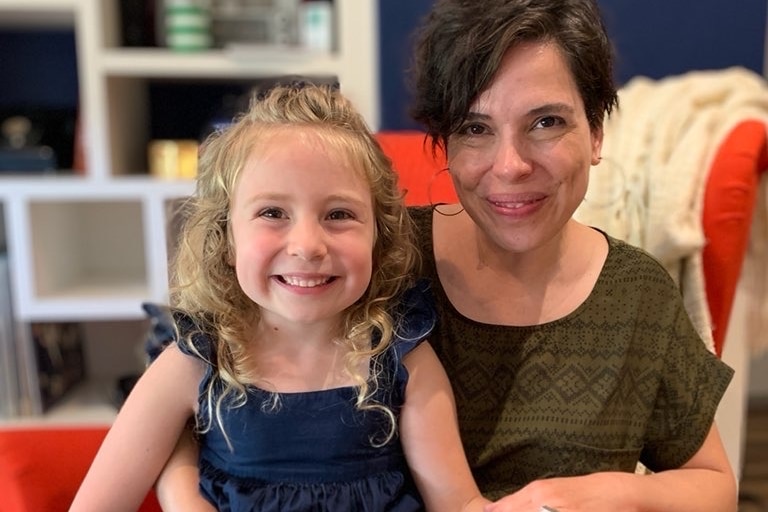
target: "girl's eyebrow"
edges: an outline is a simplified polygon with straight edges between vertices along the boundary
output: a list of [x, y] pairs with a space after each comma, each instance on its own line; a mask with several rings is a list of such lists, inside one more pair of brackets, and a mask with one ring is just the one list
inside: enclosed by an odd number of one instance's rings
[[[248, 197], [245, 201], [246, 205], [252, 204], [258, 201], [282, 201], [290, 199], [290, 194], [280, 193], [267, 193], [256, 193]], [[360, 198], [353, 194], [330, 194], [325, 198], [327, 202], [333, 202], [350, 203], [362, 207], [366, 205], [365, 200]]]

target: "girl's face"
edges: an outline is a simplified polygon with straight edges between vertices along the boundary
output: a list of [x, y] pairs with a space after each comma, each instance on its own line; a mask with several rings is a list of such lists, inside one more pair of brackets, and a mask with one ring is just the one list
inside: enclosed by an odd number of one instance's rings
[[589, 168], [598, 162], [602, 140], [602, 131], [593, 134], [590, 130], [581, 97], [566, 62], [555, 43], [537, 42], [520, 45], [509, 50], [490, 85], [470, 107], [469, 115], [461, 130], [449, 138], [448, 155], [450, 172], [461, 203], [492, 245], [506, 252], [523, 252], [540, 246], [558, 235], [583, 199], [587, 189]]
[[374, 239], [374, 221], [371, 191], [363, 172], [350, 166], [348, 159], [329, 150], [318, 135], [309, 128], [278, 129], [260, 143], [243, 168], [231, 201], [231, 226], [235, 258], [234, 264], [239, 283], [246, 295], [259, 305], [263, 323], [276, 326], [288, 323], [293, 326], [323, 323], [332, 327], [343, 311], [363, 295], [371, 280]]

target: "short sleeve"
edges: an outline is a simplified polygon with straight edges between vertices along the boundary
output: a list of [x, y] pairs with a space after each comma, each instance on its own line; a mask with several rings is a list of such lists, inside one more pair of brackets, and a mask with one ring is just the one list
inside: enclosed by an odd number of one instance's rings
[[682, 466], [700, 449], [712, 425], [718, 405], [733, 375], [733, 370], [720, 360], [702, 342], [679, 300], [670, 300], [669, 308], [676, 308], [674, 327], [665, 356], [663, 374], [641, 459], [646, 466], [654, 472]]

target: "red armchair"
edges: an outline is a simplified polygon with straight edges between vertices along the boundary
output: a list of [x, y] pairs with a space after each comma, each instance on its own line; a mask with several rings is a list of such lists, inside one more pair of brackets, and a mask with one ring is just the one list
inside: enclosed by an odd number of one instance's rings
[[[714, 337], [717, 350], [721, 351], [729, 316], [749, 233], [759, 173], [768, 166], [765, 125], [756, 121], [745, 121], [737, 126], [723, 142], [712, 165], [706, 189], [703, 221], [707, 242], [704, 252], [704, 271], [709, 307], [714, 323]], [[0, 430], [0, 497], [3, 512], [63, 512], [67, 510], [107, 430], [106, 426], [85, 428], [58, 426], [42, 426], [34, 428], [10, 427]], [[407, 191], [405, 200], [410, 204], [425, 204], [455, 201], [456, 195], [445, 168], [445, 159], [440, 155], [433, 157], [429, 145], [425, 144], [423, 134], [416, 132], [387, 132], [379, 134], [379, 140], [401, 177], [400, 186]], [[160, 510], [154, 495], [150, 492], [140, 511], [153, 512]]]

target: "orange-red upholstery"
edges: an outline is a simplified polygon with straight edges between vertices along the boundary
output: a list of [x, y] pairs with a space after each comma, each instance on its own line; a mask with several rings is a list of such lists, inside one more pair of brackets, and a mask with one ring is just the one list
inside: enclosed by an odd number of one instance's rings
[[703, 251], [703, 262], [707, 300], [713, 324], [713, 338], [717, 354], [721, 355], [740, 272], [748, 242], [760, 175], [768, 166], [768, 152], [766, 127], [764, 123], [756, 120], [745, 120], [736, 125], [720, 145], [711, 165], [705, 189], [703, 208], [703, 227], [706, 238], [706, 244]]
[[[768, 167], [765, 126], [758, 122], [747, 121], [738, 125], [720, 147], [709, 174], [704, 201], [704, 229], [707, 241], [704, 251], [704, 269], [709, 306], [715, 326], [714, 334], [717, 350], [721, 350], [731, 306], [749, 234], [759, 172]], [[71, 427], [37, 427], [33, 428], [6, 428], [0, 432], [0, 510], [12, 512], [51, 512], [66, 511], [106, 432], [106, 427], [83, 428]], [[406, 203], [413, 205], [456, 201], [456, 195], [447, 173], [444, 155], [432, 156], [431, 148], [421, 132], [382, 132], [377, 137], [400, 175], [400, 186], [406, 190]], [[161, 510], [151, 492], [142, 508], [141, 512], [152, 512]]]
[[[0, 430], [0, 510], [10, 512], [66, 512], [106, 433], [106, 427], [52, 427], [41, 426], [7, 428]], [[151, 491], [139, 512], [160, 512], [160, 507]]]
[[426, 141], [423, 133], [415, 131], [386, 131], [377, 133], [377, 138], [385, 153], [389, 156], [398, 175], [400, 188], [406, 191], [405, 200], [407, 205], [423, 205], [439, 203], [453, 203], [457, 201], [455, 190], [448, 174], [445, 156], [441, 153], [433, 155], [430, 143]]

